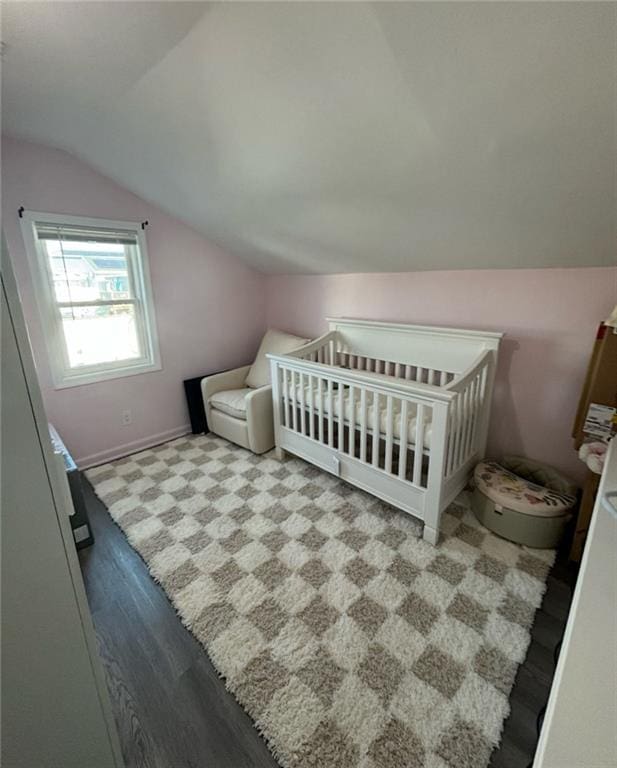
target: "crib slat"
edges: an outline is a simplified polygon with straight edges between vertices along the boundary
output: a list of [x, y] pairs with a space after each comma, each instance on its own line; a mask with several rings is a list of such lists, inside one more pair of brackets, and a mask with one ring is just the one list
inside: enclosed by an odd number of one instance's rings
[[464, 392], [458, 394], [458, 416], [457, 435], [455, 459], [454, 467], [456, 471], [460, 465], [461, 459], [461, 452], [465, 417], [464, 400]]
[[354, 457], [355, 453], [355, 433], [356, 429], [355, 408], [355, 393], [356, 389], [354, 386], [350, 386], [349, 391], [349, 411], [350, 409], [348, 438], [349, 442], [348, 447], [348, 452], [351, 457]]
[[395, 377], [400, 378], [401, 376], [401, 364], [397, 362], [396, 364], [395, 362], [394, 373]]
[[473, 429], [471, 437], [471, 449], [473, 450], [476, 445], [476, 440], [478, 433], [478, 427], [482, 413], [482, 402], [480, 392], [480, 388], [482, 379], [482, 375], [480, 372], [476, 377], [476, 385], [474, 399], [474, 410]]
[[447, 470], [445, 473], [449, 475], [452, 471], [454, 458], [457, 416], [458, 401], [456, 398], [451, 402], [449, 417], [448, 440], [447, 460], [446, 464]]
[[454, 401], [455, 406], [453, 416], [454, 416], [452, 434], [452, 445], [451, 472], [455, 470], [456, 466], [456, 459], [458, 452], [458, 431], [460, 419], [460, 399], [458, 395]]
[[467, 404], [465, 416], [465, 438], [463, 446], [463, 461], [467, 461], [467, 457], [469, 456], [469, 434], [471, 430], [471, 426], [473, 415], [472, 406], [473, 384], [473, 378], [467, 387], [467, 391], [466, 404]]
[[372, 466], [378, 467], [379, 463], [379, 447], [380, 425], [380, 412], [379, 414], [380, 397], [379, 393], [373, 391], [373, 424], [372, 447]]
[[333, 384], [332, 379], [328, 379], [328, 443], [329, 447], [333, 447], [334, 443], [333, 428]]
[[456, 428], [455, 451], [453, 459], [453, 469], [455, 472], [459, 465], [461, 442], [461, 435], [464, 418], [463, 399], [462, 393], [457, 394], [457, 424]]
[[412, 366], [408, 365], [405, 365], [404, 376], [405, 379], [410, 380], [411, 378], [411, 372]]
[[423, 383], [424, 374], [424, 370], [426, 370], [422, 367], [417, 367], [416, 374], [416, 381], [420, 383]]
[[392, 473], [392, 462], [393, 440], [393, 400], [392, 396], [388, 395], [386, 401], [386, 435], [385, 458], [385, 471], [390, 474]]
[[434, 384], [435, 374], [435, 370], [433, 369], [429, 369], [428, 372], [427, 384], [432, 385]]
[[454, 458], [454, 468], [457, 469], [461, 466], [461, 462], [463, 451], [463, 440], [465, 428], [465, 389], [459, 393], [458, 400], [458, 428], [457, 432], [458, 434], [456, 448], [456, 455]]
[[344, 388], [341, 382], [338, 382], [338, 406], [339, 404], [338, 412], [338, 449], [340, 452], [344, 452], [344, 428], [345, 424], [344, 401]]
[[483, 402], [485, 397], [487, 388], [488, 378], [488, 366], [485, 366], [482, 371], [482, 388], [481, 393], [482, 391], [481, 398]]
[[466, 389], [466, 396], [465, 400], [466, 406], [465, 425], [463, 447], [463, 452], [462, 463], [468, 458], [468, 452], [469, 434], [471, 426], [472, 414], [472, 389], [473, 381], [469, 383]]
[[304, 435], [306, 434], [306, 413], [305, 392], [304, 377], [304, 373], [300, 372], [299, 375], [300, 399], [300, 422], [301, 434]]
[[292, 427], [294, 432], [298, 431], [297, 430], [297, 418], [296, 387], [296, 373], [293, 369], [291, 372], [291, 381], [290, 392], [292, 412]]
[[474, 417], [474, 395], [475, 381], [473, 378], [469, 385], [468, 390], [467, 428], [465, 438], [465, 459], [469, 458], [471, 446], [471, 439]]
[[481, 391], [482, 385], [482, 372], [479, 372], [475, 379], [476, 384], [475, 391], [474, 405], [475, 411], [471, 442], [473, 450], [475, 446], [479, 423], [481, 418], [482, 410], [482, 395]]
[[444, 449], [445, 458], [444, 461], [444, 475], [448, 476], [450, 472], [450, 461], [452, 446], [452, 432], [453, 410], [454, 404], [451, 403], [448, 410], [447, 418], [446, 439]]
[[282, 367], [283, 381], [283, 389], [284, 411], [284, 416], [283, 423], [284, 427], [289, 427], [289, 384], [288, 369]]
[[443, 387], [447, 382], [447, 373], [446, 371], [442, 371], [440, 372], [440, 376], [439, 385]]
[[360, 416], [361, 432], [360, 460], [366, 463], [367, 422], [367, 404], [366, 389], [362, 387], [361, 392], [360, 402], [361, 418]]
[[470, 439], [470, 452], [473, 452], [475, 447], [476, 439], [477, 426], [479, 418], [479, 376], [476, 376], [474, 380], [474, 395], [473, 399], [474, 415]]
[[314, 435], [315, 431], [314, 426], [314, 405], [315, 394], [313, 377], [310, 373], [308, 376], [308, 380], [309, 406], [308, 410], [309, 422], [309, 437], [314, 440]]
[[403, 399], [401, 404], [400, 425], [399, 452], [398, 475], [401, 480], [406, 478], [407, 455], [408, 439], [408, 401]]
[[470, 417], [469, 408], [470, 389], [468, 385], [463, 392], [463, 422], [461, 430], [461, 441], [459, 461], [459, 467], [463, 464], [466, 458], [467, 438]]
[[324, 442], [323, 410], [323, 379], [319, 376], [318, 383], [318, 404], [317, 408], [318, 420], [318, 426], [319, 442], [322, 443]]
[[470, 389], [468, 385], [463, 392], [463, 424], [461, 430], [461, 447], [459, 461], [459, 467], [463, 464], [466, 458], [467, 433], [469, 425], [469, 411]]
[[416, 422], [413, 467], [413, 483], [419, 487], [421, 484], [421, 478], [424, 443], [424, 412], [425, 406], [419, 402], [416, 409]]

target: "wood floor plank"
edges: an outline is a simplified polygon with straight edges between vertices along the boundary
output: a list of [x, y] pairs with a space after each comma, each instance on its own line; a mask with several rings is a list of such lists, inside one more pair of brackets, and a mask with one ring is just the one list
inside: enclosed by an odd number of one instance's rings
[[[229, 693], [203, 648], [183, 625], [162, 589], [153, 581], [142, 558], [132, 549], [84, 478], [86, 502], [96, 543], [79, 554], [103, 663], [127, 768], [276, 768], [277, 764], [244, 710]], [[520, 667], [510, 701], [512, 713], [506, 722], [500, 746], [491, 757], [490, 768], [528, 768], [537, 743], [536, 716], [547, 700], [554, 671], [553, 650], [561, 637], [567, 617], [575, 575], [572, 568], [560, 563], [552, 570], [542, 608], [538, 613], [527, 658]]]

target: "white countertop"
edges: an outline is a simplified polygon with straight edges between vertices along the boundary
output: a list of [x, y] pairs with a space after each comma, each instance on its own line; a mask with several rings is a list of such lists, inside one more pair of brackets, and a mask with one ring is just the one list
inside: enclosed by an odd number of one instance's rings
[[603, 493], [617, 490], [617, 438], [612, 441], [600, 485], [558, 663], [533, 768], [617, 768], [617, 521], [601, 503]]

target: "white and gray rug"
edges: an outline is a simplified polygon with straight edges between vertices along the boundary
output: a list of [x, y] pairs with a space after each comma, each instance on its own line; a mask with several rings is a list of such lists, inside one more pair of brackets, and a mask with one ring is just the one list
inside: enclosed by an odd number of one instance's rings
[[293, 457], [280, 464], [271, 454], [259, 457], [212, 435], [183, 438], [86, 472], [97, 493], [166, 592], [181, 617], [207, 651], [231, 691], [254, 720], [276, 758], [286, 768], [486, 768], [509, 711], [508, 696], [528, 646], [535, 611], [540, 605], [553, 552], [524, 549], [490, 534], [476, 522], [464, 493], [445, 515], [442, 540], [436, 549], [420, 539], [421, 525], [412, 518]]

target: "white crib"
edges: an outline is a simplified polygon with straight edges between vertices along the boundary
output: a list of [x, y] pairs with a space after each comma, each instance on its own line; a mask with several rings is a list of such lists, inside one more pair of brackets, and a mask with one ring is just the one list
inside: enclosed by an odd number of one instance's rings
[[318, 339], [287, 355], [270, 355], [276, 452], [281, 459], [287, 450], [424, 521], [424, 539], [437, 544], [441, 513], [464, 487], [476, 462], [484, 456], [498, 348], [503, 334], [352, 319], [329, 319], [329, 331]]

